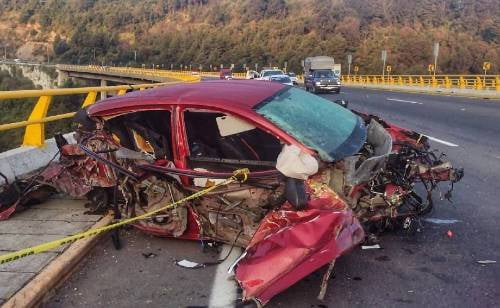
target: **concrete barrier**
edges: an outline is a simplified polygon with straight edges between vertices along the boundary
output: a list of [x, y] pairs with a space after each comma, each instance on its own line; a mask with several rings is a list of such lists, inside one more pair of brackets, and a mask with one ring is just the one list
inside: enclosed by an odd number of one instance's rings
[[[54, 137], [46, 141], [46, 145], [42, 148], [26, 146], [17, 148], [4, 152], [0, 153], [0, 172], [4, 174], [8, 179], [10, 181], [14, 180], [16, 177], [20, 177], [43, 167], [58, 153], [58, 149]], [[64, 135], [69, 143], [76, 143], [74, 137], [74, 133], [69, 133]], [[0, 177], [0, 184], [4, 184], [4, 180]], [[54, 158], [57, 162], [58, 157]]]

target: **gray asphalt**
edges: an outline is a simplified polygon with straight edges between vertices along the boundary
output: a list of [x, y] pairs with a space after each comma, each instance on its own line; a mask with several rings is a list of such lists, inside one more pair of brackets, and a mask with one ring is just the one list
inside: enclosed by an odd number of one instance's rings
[[[465, 167], [465, 178], [455, 186], [453, 202], [435, 200], [435, 209], [427, 217], [460, 220], [456, 223], [444, 225], [422, 222], [422, 231], [410, 236], [400, 232], [388, 233], [381, 237], [381, 250], [362, 250], [358, 247], [337, 261], [333, 277], [330, 281], [325, 303], [316, 301], [323, 269], [311, 275], [274, 298], [267, 307], [450, 307], [499, 307], [500, 301], [500, 201], [500, 101], [348, 88], [343, 88], [341, 94], [321, 94], [331, 100], [341, 98], [349, 100], [349, 107], [363, 112], [376, 114], [393, 123], [457, 145], [453, 147], [430, 141], [433, 146], [446, 153], [455, 166]], [[104, 238], [93, 251], [85, 263], [44, 306], [49, 307], [135, 307], [139, 306], [162, 307], [191, 307], [207, 305], [215, 269], [211, 267], [197, 270], [182, 269], [173, 264], [174, 259], [186, 259], [199, 261], [216, 260], [216, 252], [203, 253], [199, 243], [156, 238], [128, 229], [123, 237], [125, 247], [119, 251], [114, 250], [108, 237]], [[497, 260], [496, 264], [480, 265], [478, 260]], [[144, 258], [143, 253], [155, 252], [154, 258]], [[452, 236], [446, 235], [450, 229]]]

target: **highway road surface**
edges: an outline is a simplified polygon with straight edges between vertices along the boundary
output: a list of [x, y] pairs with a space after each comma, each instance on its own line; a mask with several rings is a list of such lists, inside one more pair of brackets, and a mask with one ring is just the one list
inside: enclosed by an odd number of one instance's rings
[[[316, 301], [323, 268], [274, 298], [266, 307], [499, 307], [500, 300], [500, 101], [349, 88], [343, 88], [341, 94], [321, 94], [332, 101], [339, 98], [347, 99], [351, 108], [367, 113], [376, 114], [395, 124], [424, 133], [431, 138], [431, 145], [447, 153], [450, 161], [465, 168], [465, 178], [455, 186], [453, 202], [435, 200], [435, 210], [423, 220], [421, 230], [414, 235], [408, 235], [401, 232], [388, 233], [380, 237], [382, 249], [374, 250], [355, 249], [337, 261], [334, 274], [330, 281], [325, 302]], [[44, 306], [51, 307], [203, 307], [211, 306], [232, 307], [236, 305], [239, 294], [233, 283], [222, 274], [228, 265], [208, 267], [200, 269], [185, 269], [174, 265], [174, 260], [208, 261], [216, 259], [225, 252], [208, 251], [203, 253], [201, 243], [155, 238], [130, 229], [123, 233], [124, 248], [118, 251], [114, 249], [108, 236], [96, 247], [87, 260]], [[498, 263], [482, 265], [476, 261], [492, 260]]]

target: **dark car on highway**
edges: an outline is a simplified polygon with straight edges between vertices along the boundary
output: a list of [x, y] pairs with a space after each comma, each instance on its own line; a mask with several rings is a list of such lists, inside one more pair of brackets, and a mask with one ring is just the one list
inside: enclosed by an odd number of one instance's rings
[[341, 82], [338, 76], [336, 76], [334, 72], [330, 70], [315, 70], [309, 75], [304, 77], [304, 85], [307, 91], [311, 91], [315, 93], [322, 92], [332, 92], [339, 93], [341, 88]]
[[224, 68], [220, 70], [220, 76], [219, 74], [220, 79], [232, 79], [233, 77], [232, 70], [230, 69], [224, 69]]

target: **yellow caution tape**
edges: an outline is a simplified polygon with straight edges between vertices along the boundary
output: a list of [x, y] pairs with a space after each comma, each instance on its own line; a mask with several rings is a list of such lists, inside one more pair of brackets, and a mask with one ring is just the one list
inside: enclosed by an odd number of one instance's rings
[[173, 208], [187, 201], [198, 198], [211, 191], [219, 187], [227, 185], [236, 182], [244, 182], [248, 177], [249, 169], [239, 169], [229, 178], [224, 181], [192, 194], [184, 198], [169, 204], [163, 207], [147, 213], [131, 218], [127, 219], [99, 228], [91, 229], [84, 232], [73, 235], [57, 240], [45, 243], [13, 252], [0, 256], [0, 265], [25, 257], [36, 254], [56, 248], [60, 246], [74, 242], [81, 239], [99, 234], [133, 222], [147, 218], [165, 210]]

